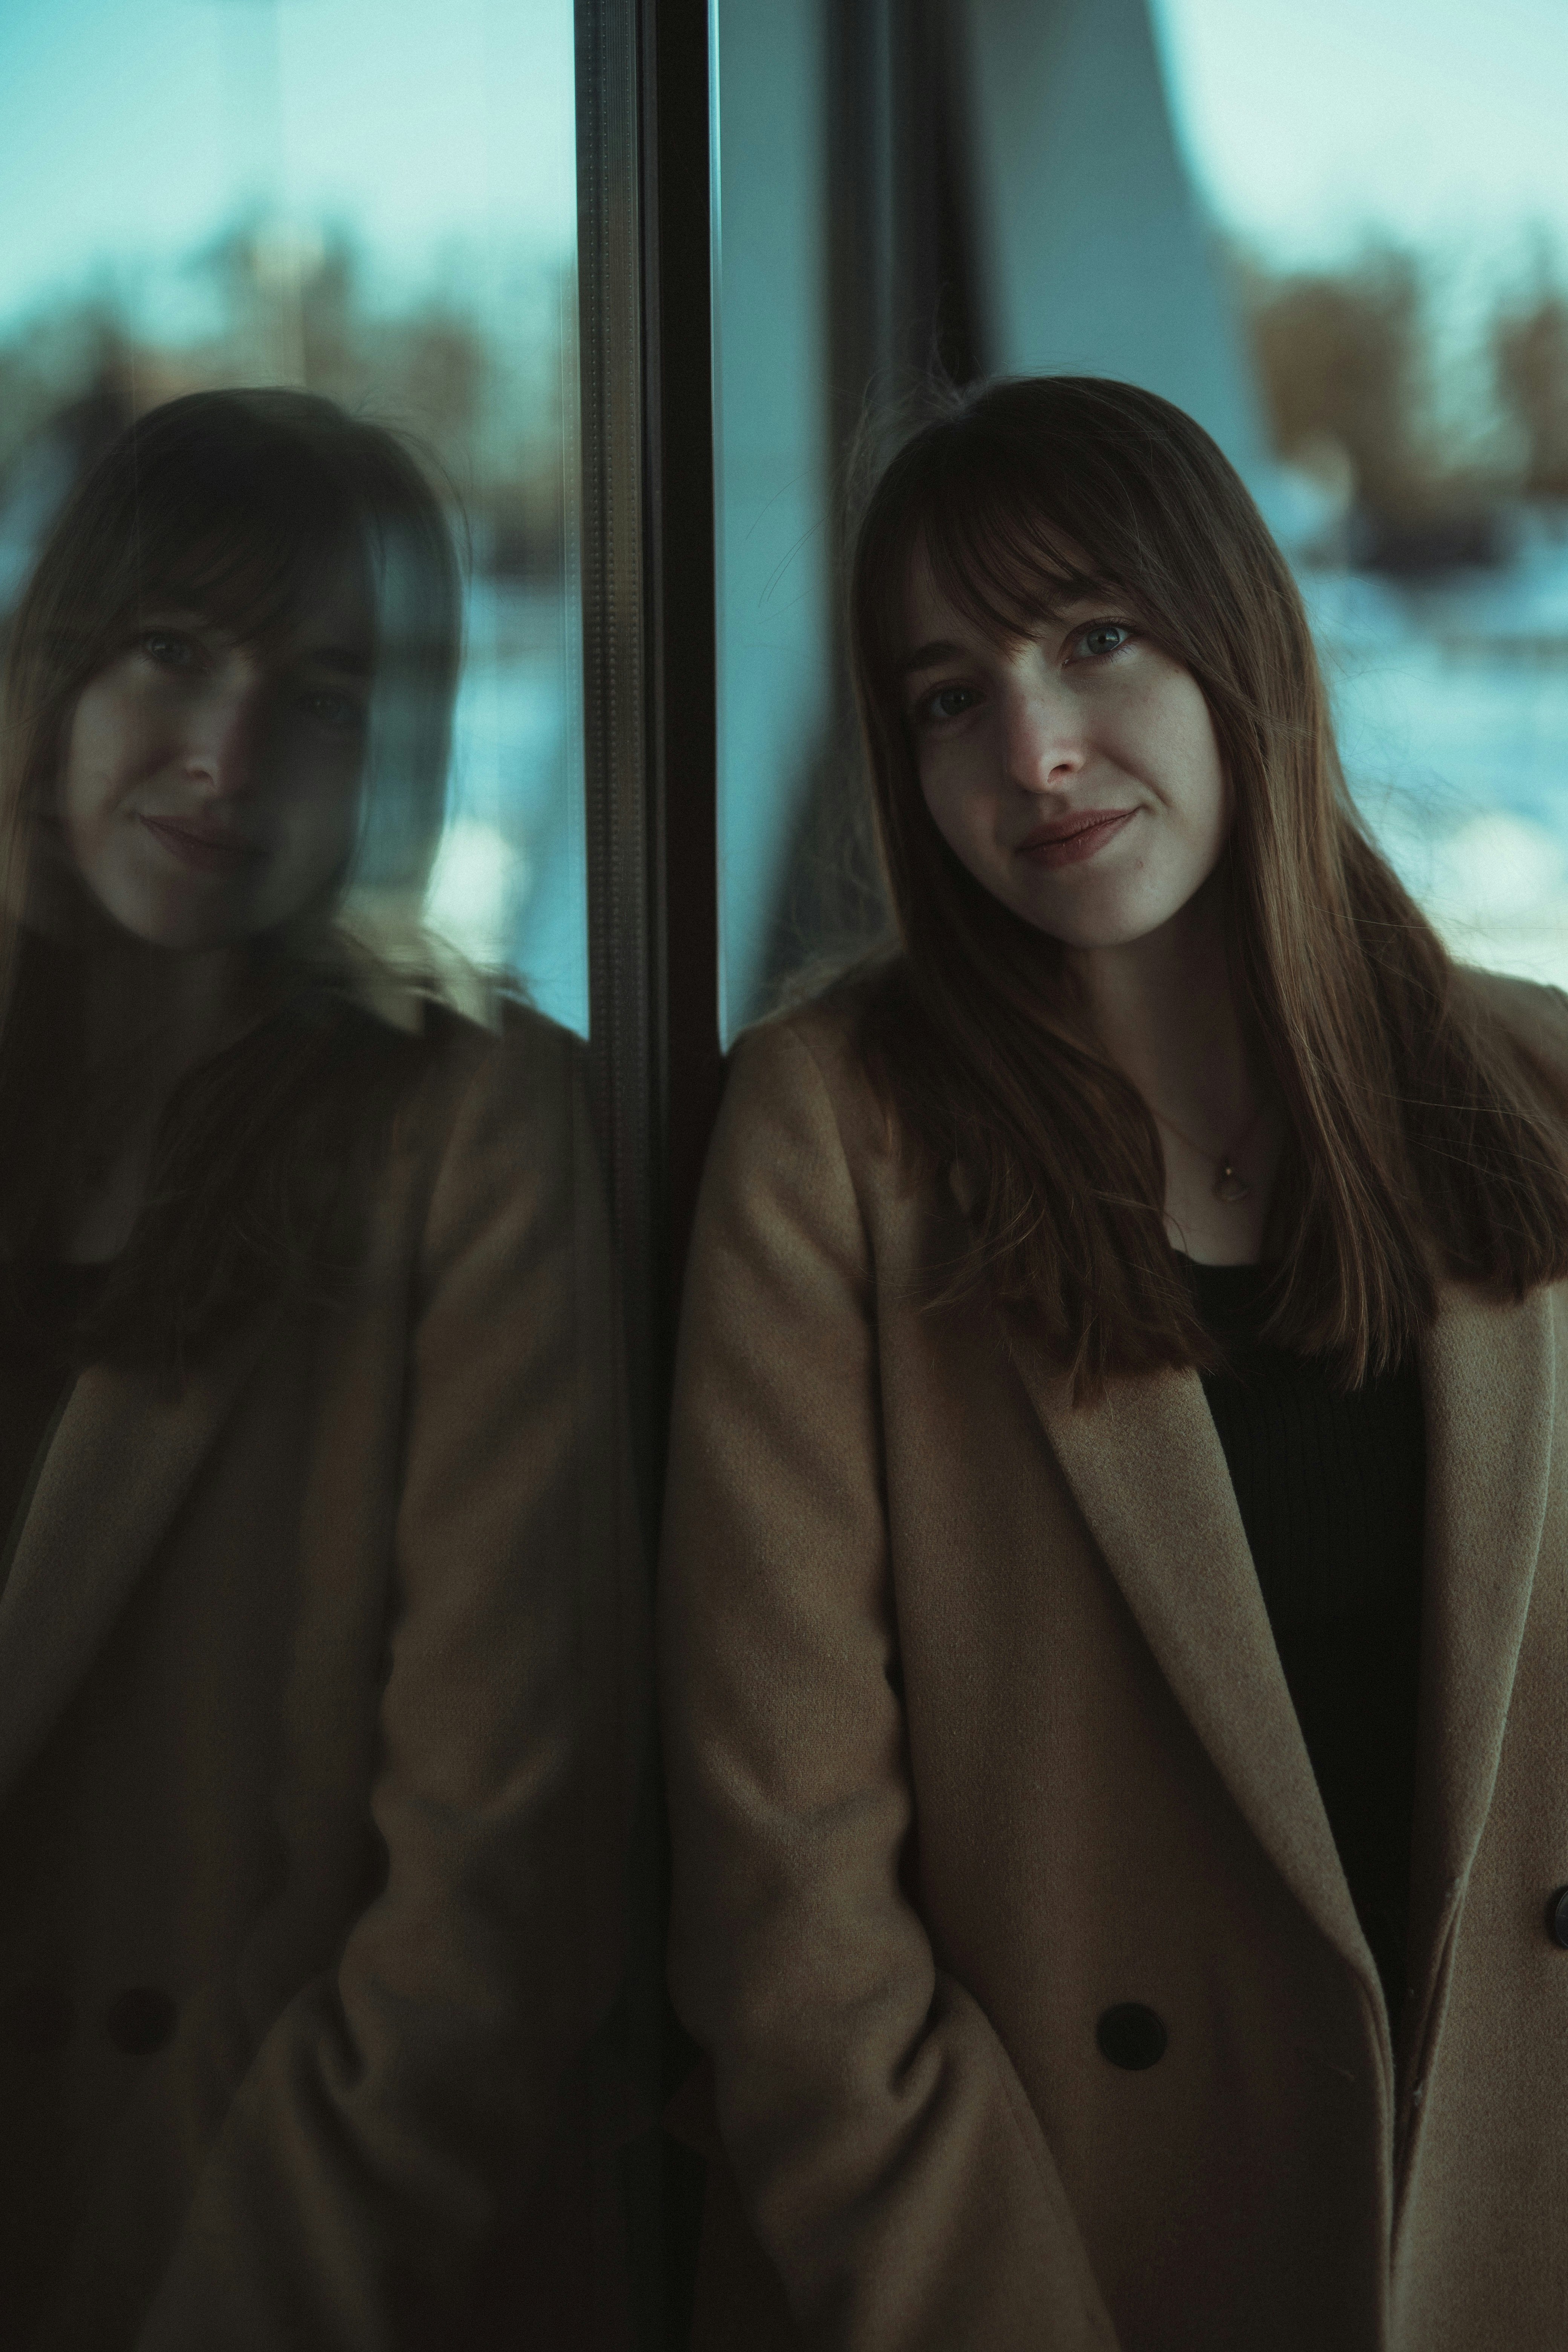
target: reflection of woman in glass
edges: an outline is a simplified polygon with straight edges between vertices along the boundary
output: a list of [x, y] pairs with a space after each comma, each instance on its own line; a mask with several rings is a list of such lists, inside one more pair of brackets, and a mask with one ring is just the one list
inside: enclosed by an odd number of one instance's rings
[[571, 2084], [616, 1978], [637, 1601], [627, 1570], [606, 1248], [570, 1038], [521, 1011], [481, 1028], [365, 946], [366, 925], [416, 902], [439, 826], [458, 646], [458, 571], [440, 507], [395, 438], [303, 394], [200, 394], [152, 412], [110, 451], [62, 516], [11, 629], [4, 708], [5, 996], [0, 1038], [0, 1502], [10, 1530], [0, 1602], [0, 2297], [5, 2342], [63, 2348], [454, 2345], [498, 2233], [589, 2127]]
[[1556, 993], [1458, 971], [1361, 829], [1342, 783], [1299, 594], [1237, 478], [1198, 428], [1152, 394], [1068, 379], [998, 385], [913, 437], [872, 496], [853, 576], [854, 650], [900, 950], [741, 1047], [695, 1237], [676, 1417], [665, 1579], [678, 2005], [710, 2056], [716, 2130], [698, 2342], [809, 2341], [886, 2351], [1548, 2350], [1568, 2329], [1568, 1533], [1554, 1352], [1568, 1255], [1568, 1013]]

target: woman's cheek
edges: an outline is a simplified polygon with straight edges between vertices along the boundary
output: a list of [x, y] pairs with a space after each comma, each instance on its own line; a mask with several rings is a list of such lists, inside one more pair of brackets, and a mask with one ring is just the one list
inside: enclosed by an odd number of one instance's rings
[[936, 828], [950, 848], [967, 863], [970, 856], [969, 837], [973, 830], [972, 814], [961, 778], [953, 772], [952, 763], [943, 760], [939, 752], [929, 755], [921, 771], [923, 798]]

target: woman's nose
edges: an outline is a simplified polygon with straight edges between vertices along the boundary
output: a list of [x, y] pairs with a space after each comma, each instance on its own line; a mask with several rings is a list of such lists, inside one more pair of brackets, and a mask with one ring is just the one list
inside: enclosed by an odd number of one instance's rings
[[216, 685], [192, 708], [182, 762], [186, 778], [202, 788], [205, 798], [222, 799], [245, 796], [255, 789], [260, 775], [267, 716], [265, 689], [260, 679], [245, 678]]
[[1005, 755], [1009, 780], [1026, 791], [1038, 793], [1068, 783], [1085, 764], [1087, 751], [1081, 712], [1073, 695], [1054, 681], [1017, 686], [1005, 698]]

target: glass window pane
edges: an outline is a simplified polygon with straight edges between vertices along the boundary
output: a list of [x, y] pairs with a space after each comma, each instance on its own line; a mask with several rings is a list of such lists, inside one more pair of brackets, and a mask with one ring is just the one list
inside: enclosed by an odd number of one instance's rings
[[13, 601], [69, 480], [132, 414], [183, 392], [216, 385], [302, 384], [416, 436], [446, 481], [468, 548], [467, 663], [458, 711], [446, 829], [430, 883], [426, 919], [464, 958], [521, 975], [542, 1010], [586, 1033], [587, 977], [577, 607], [574, 583], [575, 371], [574, 15], [571, 0], [450, 0], [437, 11], [399, 0], [56, 0], [0, 14], [0, 205], [8, 226], [0, 259], [0, 606]]

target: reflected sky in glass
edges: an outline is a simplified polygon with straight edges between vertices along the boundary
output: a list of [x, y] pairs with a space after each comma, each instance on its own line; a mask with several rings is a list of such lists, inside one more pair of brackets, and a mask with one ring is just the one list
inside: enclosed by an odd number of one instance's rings
[[572, 7], [555, 0], [440, 0], [439, 6], [382, 0], [10, 0], [0, 13], [0, 318], [106, 273], [135, 275], [182, 262], [242, 205], [263, 205], [311, 222], [345, 220], [374, 251], [387, 293], [407, 293], [461, 254], [479, 272], [497, 245], [569, 253], [575, 231]]

